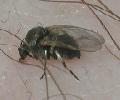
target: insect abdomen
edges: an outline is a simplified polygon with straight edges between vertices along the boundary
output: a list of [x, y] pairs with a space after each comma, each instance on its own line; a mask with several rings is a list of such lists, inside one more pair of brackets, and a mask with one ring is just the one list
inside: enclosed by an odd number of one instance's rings
[[50, 56], [54, 58], [55, 59], [57, 59], [57, 57], [55, 53], [55, 51], [58, 51], [60, 55], [64, 58], [70, 58], [70, 59], [75, 57], [80, 58], [80, 51], [78, 50], [72, 50], [64, 48], [57, 47], [56, 46], [52, 52], [51, 50], [51, 46], [42, 46], [43, 51], [44, 50], [47, 50], [47, 58], [50, 59]]
[[80, 50], [71, 50], [69, 49], [56, 47], [55, 50], [57, 50], [63, 58], [74, 58], [75, 57], [80, 58]]

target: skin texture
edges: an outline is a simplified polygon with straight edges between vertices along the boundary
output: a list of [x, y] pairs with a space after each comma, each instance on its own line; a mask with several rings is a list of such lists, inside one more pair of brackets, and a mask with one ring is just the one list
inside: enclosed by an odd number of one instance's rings
[[[47, 63], [48, 67], [55, 78], [59, 86], [64, 93], [66, 93], [67, 100], [112, 100], [110, 99], [116, 100], [120, 100], [120, 62], [109, 53], [103, 45], [102, 49], [95, 52], [81, 52], [81, 58], [76, 60], [76, 58], [69, 60], [65, 59], [67, 64], [77, 75], [80, 79], [80, 82], [76, 81], [65, 69], [62, 64], [57, 61], [58, 60], [50, 59]], [[8, 11], [11, 11], [9, 18], [6, 23], [0, 23], [1, 27], [5, 29], [10, 31], [15, 34], [19, 28], [21, 31], [17, 35], [21, 36], [21, 39], [25, 38], [26, 31], [37, 25], [38, 22], [41, 22], [44, 26], [56, 24], [64, 24], [75, 25], [96, 31], [103, 35], [106, 40], [106, 44], [109, 50], [114, 54], [120, 58], [120, 52], [116, 48], [110, 38], [101, 26], [94, 16], [85, 5], [77, 4], [71, 4], [55, 3], [45, 2], [37, 0], [0, 0], [1, 10], [0, 8], [1, 14], [0, 20], [4, 20], [7, 19]], [[0, 99], [3, 100], [46, 100], [46, 91], [44, 79], [40, 81], [40, 77], [43, 71], [40, 69], [30, 65], [26, 65], [19, 63], [13, 61], [7, 57], [1, 52], [0, 53]], [[18, 51], [16, 47], [11, 46], [11, 43], [13, 46], [16, 42], [19, 47], [20, 42], [19, 40], [6, 33], [3, 33], [3, 31], [0, 31], [0, 39], [1, 39], [0, 43], [6, 43], [10, 45], [8, 47], [4, 46], [3, 48], [1, 45], [1, 49], [4, 49], [6, 52], [8, 54], [17, 60], [20, 58]], [[119, 45], [120, 36], [119, 31], [120, 33], [120, 24], [115, 21], [115, 23], [107, 17], [96, 11], [97, 13], [111, 33], [111, 34], [115, 40]], [[56, 88], [51, 77], [48, 77], [48, 82], [50, 97], [53, 96], [50, 100], [65, 100], [61, 96], [56, 94], [60, 93]], [[120, 0], [102, 0], [104, 3], [118, 14], [120, 14]], [[25, 61], [28, 63], [31, 63], [36, 60], [27, 57]], [[100, 4], [92, 0], [85, 0], [93, 4]], [[76, 98], [68, 94], [73, 94], [78, 96], [83, 99]], [[62, 70], [58, 70], [54, 67], [50, 66], [56, 66], [61, 69], [62, 69], [66, 72], [65, 74]], [[19, 25], [21, 23], [22, 27], [21, 30]], [[24, 82], [27, 88], [24, 87]], [[54, 93], [58, 96], [54, 96]], [[31, 92], [32, 95], [28, 94]], [[37, 62], [33, 64], [38, 64]], [[18, 72], [16, 69], [17, 66]], [[19, 73], [21, 76], [20, 78]]]

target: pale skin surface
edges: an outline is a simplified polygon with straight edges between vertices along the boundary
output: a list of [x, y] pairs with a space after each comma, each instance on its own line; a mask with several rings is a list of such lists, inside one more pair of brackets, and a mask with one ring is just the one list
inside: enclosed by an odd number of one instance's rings
[[[12, 0], [6, 1], [0, 0], [0, 8], [1, 6], [0, 12], [1, 14], [0, 18], [1, 22], [0, 23], [0, 27], [9, 30], [13, 33], [17, 33], [17, 34], [22, 40], [25, 36], [26, 32], [34, 26], [37, 26], [40, 22], [46, 26], [57, 24], [61, 24], [74, 25], [93, 30], [98, 32], [104, 37], [106, 41], [102, 49], [96, 52], [82, 52], [80, 60], [76, 58], [69, 60], [65, 60], [67, 64], [77, 75], [80, 79], [80, 82], [75, 80], [73, 76], [70, 75], [68, 71], [65, 70], [60, 62], [52, 59], [47, 62], [49, 66], [48, 67], [54, 76], [57, 82], [64, 93], [73, 94], [78, 96], [84, 100], [113, 100], [120, 99], [120, 78], [119, 80], [120, 72], [120, 61], [111, 55], [105, 47], [105, 45], [115, 54], [120, 58], [120, 54], [107, 34], [101, 26], [97, 20], [90, 12], [86, 6], [81, 5], [77, 4], [72, 6], [69, 4], [56, 4], [40, 2], [36, 0], [33, 4], [31, 0], [17, 0], [19, 1]], [[31, 65], [26, 65], [13, 61], [6, 56], [0, 51], [0, 96], [1, 100], [41, 100], [46, 97], [45, 79], [41, 80], [40, 81], [40, 77], [44, 71], [39, 68]], [[19, 56], [18, 51], [16, 47], [11, 45], [15, 45], [19, 46], [20, 41], [13, 36], [13, 37], [5, 32], [0, 31], [0, 44], [10, 44], [7, 46], [0, 46], [0, 48], [6, 51], [6, 53], [13, 57], [14, 59], [19, 60]], [[119, 43], [120, 39], [119, 28], [120, 27], [119, 23], [115, 22], [100, 14], [99, 14], [102, 18], [102, 19], [110, 30], [114, 38]], [[48, 74], [49, 91], [49, 95], [54, 95], [59, 93], [55, 85]], [[118, 11], [119, 7], [119, 0], [114, 1], [114, 0], [105, 1], [106, 5], [107, 4], [119, 14], [120, 12]], [[41, 64], [37, 61], [28, 57], [24, 62], [28, 63]], [[79, 100], [78, 98], [68, 95], [68, 100]], [[62, 96], [58, 96], [53, 98], [56, 100], [65, 100], [60, 97]], [[59, 69], [54, 67], [50, 67], [50, 65], [54, 65], [61, 69]]]

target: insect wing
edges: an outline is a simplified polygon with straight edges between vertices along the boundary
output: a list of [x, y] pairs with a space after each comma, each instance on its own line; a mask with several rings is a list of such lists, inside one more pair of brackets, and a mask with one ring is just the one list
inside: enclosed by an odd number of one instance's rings
[[101, 49], [103, 43], [104, 44], [105, 41], [103, 37], [96, 32], [95, 32], [91, 30], [86, 29], [79, 27], [67, 25], [52, 25], [54, 26], [47, 27], [49, 31], [49, 32], [53, 33], [57, 33], [57, 32], [62, 35], [63, 34], [67, 34], [73, 37], [76, 42], [79, 46], [79, 49], [83, 51], [86, 51], [93, 52], [98, 50]]

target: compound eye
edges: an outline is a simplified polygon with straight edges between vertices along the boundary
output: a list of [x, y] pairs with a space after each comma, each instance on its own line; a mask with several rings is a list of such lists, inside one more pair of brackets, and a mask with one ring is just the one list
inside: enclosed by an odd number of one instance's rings
[[24, 48], [18, 48], [19, 52], [19, 54], [22, 60], [23, 59], [24, 60], [25, 59], [27, 55], [29, 55], [28, 51]]

